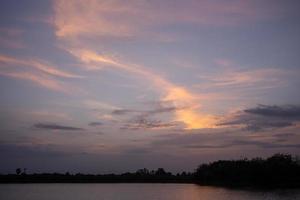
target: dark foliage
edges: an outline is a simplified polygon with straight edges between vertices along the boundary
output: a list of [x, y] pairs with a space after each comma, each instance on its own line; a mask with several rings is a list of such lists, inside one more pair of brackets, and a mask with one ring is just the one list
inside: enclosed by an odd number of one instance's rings
[[298, 160], [290, 155], [280, 154], [275, 154], [275, 155], [266, 159], [258, 158], [247, 160], [249, 159], [233, 160], [229, 161], [221, 160], [207, 164], [202, 164], [196, 169], [194, 173], [189, 173], [183, 172], [175, 175], [160, 168], [150, 171], [146, 168], [137, 170], [135, 173], [111, 174], [98, 175], [86, 174], [71, 174], [68, 172], [64, 174], [58, 173], [26, 174], [26, 170], [25, 168], [22, 174], [20, 168], [17, 169], [15, 174], [0, 175], [0, 183], [197, 183], [203, 185], [216, 185], [232, 187], [255, 187], [259, 188], [268, 187], [300, 187], [300, 164]]
[[16, 174], [0, 175], [0, 183], [185, 183], [192, 182], [193, 178], [193, 174], [189, 173], [185, 173], [174, 175], [170, 172], [166, 172], [163, 168], [159, 168], [156, 170], [149, 171], [149, 170], [144, 168], [138, 170], [134, 173], [112, 174], [97, 175], [76, 173], [78, 174], [71, 174], [68, 172], [64, 173], [66, 174], [56, 173], [28, 174], [19, 172], [18, 174], [19, 170]]
[[199, 166], [194, 174], [198, 183], [208, 185], [240, 186], [270, 187], [300, 187], [300, 168], [299, 161], [295, 158], [290, 155], [280, 154], [276, 154], [266, 159], [256, 158], [251, 160], [245, 159], [239, 160], [225, 161], [221, 160], [208, 164], [204, 164]]

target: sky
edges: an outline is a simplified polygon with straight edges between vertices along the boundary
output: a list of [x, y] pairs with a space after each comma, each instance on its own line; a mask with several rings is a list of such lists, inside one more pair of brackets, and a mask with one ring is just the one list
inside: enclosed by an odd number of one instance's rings
[[234, 159], [270, 156], [275, 153], [287, 153], [300, 156], [300, 55], [300, 21], [300, 2], [296, 0], [125, 0], [1, 0], [0, 17], [0, 154], [1, 163], [0, 173], [12, 173], [17, 168], [27, 168], [27, 172], [120, 173], [144, 168], [153, 169], [160, 167], [173, 172], [192, 171], [200, 164], [221, 159]]

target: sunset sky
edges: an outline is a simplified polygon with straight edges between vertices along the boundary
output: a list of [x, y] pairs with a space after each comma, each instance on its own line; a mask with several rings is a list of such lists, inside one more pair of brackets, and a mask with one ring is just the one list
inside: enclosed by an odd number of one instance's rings
[[26, 168], [28, 172], [49, 172], [118, 173], [146, 167], [150, 169], [162, 167], [173, 172], [191, 171], [202, 163], [222, 159], [232, 159], [248, 157], [269, 156], [278, 152], [300, 155], [300, 7], [300, 2], [295, 0], [100, 0], [0, 0], [0, 19], [0, 173], [14, 172], [17, 167]]

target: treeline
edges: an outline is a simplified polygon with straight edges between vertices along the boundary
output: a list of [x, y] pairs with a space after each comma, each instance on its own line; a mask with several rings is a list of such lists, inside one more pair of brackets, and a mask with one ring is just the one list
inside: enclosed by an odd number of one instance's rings
[[199, 166], [196, 170], [194, 174], [195, 179], [198, 183], [206, 185], [242, 186], [269, 187], [300, 187], [300, 164], [299, 159], [290, 155], [284, 154], [276, 154], [266, 159], [259, 158], [255, 158], [250, 160], [246, 159], [226, 161], [222, 160], [218, 161], [208, 164], [203, 164]]
[[140, 169], [133, 173], [113, 174], [94, 175], [92, 174], [83, 174], [79, 173], [75, 174], [71, 174], [67, 172], [63, 174], [61, 173], [51, 173], [31, 174], [27, 174], [19, 168], [18, 168], [15, 174], [0, 175], [0, 183], [191, 183], [194, 175], [191, 173], [182, 172], [175, 175], [170, 172], [166, 172], [163, 168], [159, 168], [156, 170], [149, 170], [145, 168], [144, 169]]
[[27, 175], [26, 170], [17, 169], [15, 174], [0, 175], [0, 183], [197, 183], [201, 185], [216, 185], [234, 187], [300, 187], [300, 163], [298, 159], [286, 154], [276, 154], [266, 159], [259, 158], [234, 160], [221, 160], [207, 164], [202, 164], [193, 172], [173, 174], [166, 171], [162, 168], [156, 170], [140, 169], [133, 173], [113, 174], [96, 175], [90, 174], [83, 174], [79, 173], [75, 174], [65, 173], [66, 174], [56, 173], [28, 174]]

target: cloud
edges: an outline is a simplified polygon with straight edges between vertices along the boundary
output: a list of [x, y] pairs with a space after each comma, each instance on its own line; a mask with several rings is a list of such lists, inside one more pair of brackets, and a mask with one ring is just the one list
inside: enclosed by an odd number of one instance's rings
[[83, 103], [84, 105], [90, 109], [96, 110], [100, 109], [101, 110], [112, 110], [121, 109], [117, 106], [113, 105], [110, 103], [100, 101], [96, 100], [85, 100]]
[[112, 114], [115, 115], [123, 115], [134, 114], [144, 116], [144, 117], [149, 116], [166, 113], [172, 113], [176, 111], [177, 110], [184, 109], [186, 108], [180, 107], [175, 107], [171, 101], [156, 101], [154, 105], [150, 105], [148, 104], [149, 107], [154, 107], [147, 110], [129, 109], [116, 109], [112, 111]]
[[44, 110], [40, 110], [38, 111], [30, 111], [29, 114], [33, 116], [31, 117], [38, 117], [40, 120], [41, 118], [48, 119], [55, 119], [68, 120], [72, 120], [72, 118], [66, 113], [60, 112], [56, 112]]
[[90, 121], [89, 126], [94, 126], [95, 127], [96, 126], [100, 126], [104, 124], [101, 122], [91, 122]]
[[19, 59], [12, 57], [4, 55], [0, 55], [0, 62], [5, 65], [10, 67], [12, 66], [16, 67], [21, 68], [25, 66], [32, 67], [40, 71], [48, 74], [51, 75], [64, 78], [82, 78], [82, 76], [76, 75], [69, 72], [64, 71], [57, 68], [50, 64], [45, 61], [38, 60], [32, 59]]
[[241, 140], [235, 140], [233, 141], [225, 144], [217, 145], [188, 145], [184, 146], [187, 148], [206, 149], [213, 149], [224, 148], [228, 148], [236, 146], [257, 146], [261, 148], [300, 148], [300, 144], [287, 144], [281, 143], [267, 142], [259, 141]]
[[26, 47], [26, 46], [22, 41], [14, 39], [2, 37], [0, 35], [0, 45], [3, 47], [7, 47], [13, 49], [22, 49]]
[[39, 86], [55, 91], [61, 92], [69, 94], [76, 91], [78, 93], [79, 89], [72, 86], [68, 85], [62, 80], [57, 78], [82, 78], [82, 76], [77, 75], [59, 69], [50, 64], [45, 61], [38, 60], [34, 59], [21, 59], [9, 56], [4, 55], [0, 55], [0, 64], [1, 62], [0, 71], [0, 75], [18, 79], [28, 80], [35, 83]]
[[0, 30], [0, 45], [3, 47], [5, 47], [13, 49], [22, 49], [26, 47], [22, 39], [22, 36], [24, 31], [20, 29], [8, 27], [1, 27]]
[[[178, 108], [174, 106], [172, 102], [168, 101], [155, 101], [147, 104], [148, 109], [116, 109], [111, 112], [111, 114], [119, 119], [118, 122], [124, 124], [120, 129], [135, 129], [133, 130], [142, 129], [163, 129], [177, 127], [182, 127], [183, 124], [178, 122], [163, 122], [178, 110], [186, 108]], [[164, 120], [159, 120], [160, 118], [164, 118]]]
[[247, 70], [235, 70], [233, 65], [229, 64], [230, 61], [221, 61], [226, 63], [221, 64], [226, 65], [225, 70], [223, 66], [220, 74], [208, 75], [202, 75], [199, 77], [209, 83], [207, 84], [202, 84], [195, 87], [202, 88], [219, 88], [223, 89], [225, 88], [245, 90], [246, 89], [267, 89], [279, 87], [285, 85], [288, 78], [294, 75], [294, 71], [278, 69], [274, 68], [267, 68]]
[[[197, 1], [193, 0], [186, 2], [177, 1], [172, 3], [168, 2], [144, 1], [132, 1], [124, 3], [123, 1], [116, 0], [103, 2], [94, 0], [83, 1], [79, 0], [72, 2], [61, 0], [57, 0], [54, 4], [55, 15], [54, 18], [54, 23], [56, 30], [56, 36], [60, 39], [63, 48], [71, 54], [81, 62], [81, 66], [87, 70], [101, 70], [106, 69], [119, 72], [124, 72], [143, 82], [148, 81], [159, 94], [159, 99], [165, 101], [170, 101], [175, 108], [184, 107], [186, 109], [174, 109], [173, 121], [184, 122], [186, 129], [216, 128], [217, 117], [203, 112], [201, 98], [206, 95], [199, 94], [186, 87], [174, 83], [163, 76], [159, 73], [149, 69], [145, 66], [132, 62], [128, 62], [115, 56], [102, 48], [90, 43], [90, 41], [100, 41], [103, 39], [111, 37], [115, 38], [142, 37], [154, 35], [159, 34], [155, 28], [165, 25], [171, 26], [181, 24], [197, 25], [202, 26], [228, 26], [245, 24], [245, 22], [252, 22], [262, 20], [267, 20], [278, 17], [285, 8], [279, 5], [271, 6], [267, 3], [262, 3], [259, 1], [239, 1], [233, 0], [228, 2], [218, 1]], [[257, 70], [229, 72], [225, 75], [210, 77], [213, 87], [249, 87], [254, 88], [258, 85], [263, 86], [259, 88], [276, 87], [282, 83], [278, 81], [283, 71], [271, 68]], [[122, 110], [118, 109], [112, 114], [122, 114], [135, 112], [136, 111]]]
[[42, 74], [26, 72], [1, 72], [0, 70], [0, 75], [20, 79], [28, 80], [37, 84], [42, 87], [55, 91], [66, 93], [70, 93], [70, 88], [67, 88], [65, 84], [60, 81], [54, 79], [49, 77]]
[[38, 124], [34, 124], [33, 127], [36, 128], [40, 129], [53, 130], [71, 131], [80, 131], [85, 129], [82, 128], [74, 127], [70, 126], [58, 125], [59, 124], [45, 123], [36, 123]]
[[178, 127], [180, 124], [177, 122], [163, 122], [160, 120], [153, 120], [141, 117], [134, 120], [131, 120], [130, 123], [127, 123], [120, 128], [123, 129], [136, 130], [143, 129], [166, 129]]
[[[86, 70], [101, 70], [106, 69], [125, 72], [139, 80], [145, 82], [146, 79], [158, 92], [160, 100], [172, 102], [172, 107], [177, 108], [183, 107], [186, 109], [174, 109], [174, 121], [179, 121], [184, 123], [186, 129], [190, 129], [211, 128], [215, 127], [215, 117], [204, 113], [200, 111], [201, 104], [200, 100], [202, 96], [191, 91], [189, 89], [173, 83], [158, 73], [153, 71], [142, 65], [137, 64], [124, 61], [115, 57], [105, 51], [96, 51], [86, 42], [85, 38], [96, 39], [110, 37], [130, 37], [140, 35], [144, 33], [147, 35], [157, 35], [157, 33], [146, 33], [149, 28], [157, 25], [179, 23], [211, 24], [210, 21], [218, 22], [230, 13], [243, 15], [254, 10], [243, 10], [249, 7], [249, 2], [245, 5], [238, 2], [226, 4], [221, 2], [222, 6], [208, 1], [203, 2], [193, 1], [189, 3], [177, 2], [173, 4], [161, 2], [131, 1], [126, 3], [116, 0], [103, 2], [92, 0], [85, 1], [77, 0], [71, 3], [69, 1], [57, 0], [54, 4], [55, 15], [54, 18], [54, 24], [56, 28], [56, 36], [63, 41], [63, 48], [80, 61]], [[136, 112], [134, 111], [116, 109], [113, 113], [121, 115], [127, 113]], [[217, 12], [220, 14], [219, 19], [213, 19]], [[213, 14], [207, 13], [207, 8], [212, 9]], [[158, 110], [152, 112], [167, 112]], [[244, 12], [239, 12], [240, 7]], [[199, 13], [199, 9], [204, 11]], [[147, 114], [156, 114], [150, 112]], [[181, 9], [186, 7], [187, 10]], [[179, 8], [181, 12], [177, 12]]]
[[277, 117], [281, 118], [298, 119], [300, 120], [300, 106], [298, 105], [287, 105], [283, 106], [269, 105], [260, 105], [257, 107], [244, 110], [244, 112], [252, 114], [259, 115], [267, 117]]
[[258, 131], [272, 128], [273, 129], [287, 127], [291, 126], [300, 121], [300, 107], [297, 105], [285, 105], [281, 106], [273, 105], [260, 105], [254, 108], [251, 108], [236, 112], [226, 117], [217, 125], [222, 126], [240, 126], [245, 128], [251, 131]]
[[139, 111], [127, 109], [115, 109], [117, 110], [113, 110], [112, 113], [114, 115], [124, 115], [129, 113], [138, 112], [139, 112]]
[[[151, 146], [158, 149], [163, 147], [171, 149], [175, 148], [184, 151], [184, 149], [193, 151], [198, 149], [203, 153], [210, 151], [220, 150], [221, 151], [231, 151], [234, 149], [247, 149], [248, 152], [250, 149], [255, 150], [259, 148], [268, 149], [285, 148], [287, 149], [300, 148], [300, 143], [298, 141], [299, 136], [294, 134], [290, 135], [284, 135], [276, 136], [281, 133], [279, 131], [259, 132], [251, 134], [252, 135], [246, 134], [245, 130], [241, 130], [233, 128], [225, 128], [221, 129], [194, 130], [185, 130], [189, 133], [194, 133], [198, 132], [198, 134], [166, 134], [166, 137], [157, 137], [152, 141]], [[294, 137], [291, 139], [285, 140], [287, 137]]]
[[135, 64], [123, 62], [113, 58], [99, 54], [93, 51], [84, 49], [69, 49], [68, 51], [82, 62], [86, 65], [92, 65], [95, 69], [98, 65], [100, 70], [103, 68], [103, 64], [105, 64], [107, 68], [114, 70], [118, 70], [129, 73], [139, 79], [147, 80], [161, 93], [163, 93], [161, 97], [161, 101], [171, 102], [172, 106], [178, 108], [183, 107], [186, 109], [175, 109], [175, 121], [181, 121], [186, 124], [186, 129], [210, 128], [214, 127], [215, 119], [213, 116], [207, 115], [200, 112], [198, 110], [200, 106], [199, 99], [200, 99], [200, 95], [193, 93], [186, 88], [174, 84], [163, 77], [157, 73], [155, 73], [143, 66]]
[[[215, 1], [205, 0], [199, 1], [195, 0], [181, 1], [131, 1], [125, 2], [121, 0], [109, 0], [104, 2], [95, 0], [76, 0], [71, 2], [66, 0], [56, 0], [54, 4], [55, 17], [54, 18], [54, 24], [56, 27], [56, 35], [59, 37], [65, 37], [72, 38], [82, 36], [115, 37], [151, 36], [153, 37], [164, 36], [157, 29], [162, 26], [168, 26], [185, 24], [207, 26], [227, 26], [242, 25], [248, 22], [253, 22], [263, 20], [267, 20], [280, 17], [283, 7], [279, 5], [270, 6], [268, 3], [261, 3], [261, 1], [255, 1], [247, 0], [241, 1], [237, 0], [225, 1]], [[168, 33], [166, 38], [170, 37]], [[158, 31], [148, 31], [150, 30], [156, 30]]]
[[180, 105], [176, 107], [173, 101], [168, 101], [162, 100], [160, 101], [148, 102], [147, 105], [148, 109], [116, 109], [111, 112], [111, 114], [119, 119], [119, 122], [125, 123], [127, 125], [122, 126], [122, 129], [161, 129], [174, 128], [176, 127], [180, 129], [186, 128], [186, 124], [182, 121], [176, 121], [176, 118], [172, 119], [174, 114], [180, 111], [184, 113], [185, 111], [189, 112], [191, 108], [186, 106], [184, 107]]

